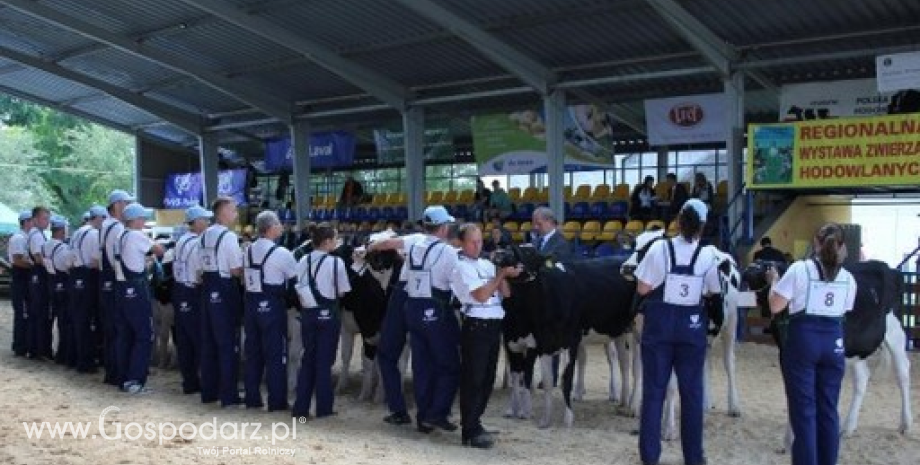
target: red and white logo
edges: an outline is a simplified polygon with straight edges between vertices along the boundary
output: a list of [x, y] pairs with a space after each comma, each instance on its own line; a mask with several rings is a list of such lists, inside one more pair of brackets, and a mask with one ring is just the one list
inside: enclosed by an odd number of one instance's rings
[[675, 125], [682, 128], [691, 128], [701, 123], [705, 117], [703, 109], [701, 105], [693, 103], [684, 103], [682, 104], [676, 105], [669, 110], [668, 117], [670, 122]]

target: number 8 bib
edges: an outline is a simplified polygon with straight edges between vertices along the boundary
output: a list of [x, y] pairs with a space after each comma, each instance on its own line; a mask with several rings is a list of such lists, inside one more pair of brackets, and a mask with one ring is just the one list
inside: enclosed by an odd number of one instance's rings
[[844, 282], [832, 282], [810, 281], [808, 300], [806, 308], [806, 313], [811, 315], [835, 317], [841, 317], [844, 313], [844, 308], [848, 290], [848, 283]]

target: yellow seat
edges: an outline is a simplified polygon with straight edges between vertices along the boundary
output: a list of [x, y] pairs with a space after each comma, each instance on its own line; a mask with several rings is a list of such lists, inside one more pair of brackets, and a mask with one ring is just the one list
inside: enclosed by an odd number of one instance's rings
[[337, 199], [335, 195], [331, 194], [327, 195], [325, 199], [324, 204], [326, 208], [331, 208], [335, 207], [337, 203]]
[[386, 229], [386, 223], [382, 220], [380, 220], [373, 225], [372, 230], [375, 233], [383, 231]]
[[654, 191], [656, 196], [660, 199], [664, 199], [666, 200], [670, 198], [670, 190], [673, 184], [666, 182], [660, 182], [654, 186]]
[[624, 229], [625, 231], [634, 235], [637, 235], [642, 232], [645, 230], [644, 223], [640, 220], [630, 220], [626, 225]]
[[716, 195], [723, 196], [727, 196], [728, 194], [728, 185], [727, 180], [722, 180], [717, 183], [716, 191]]
[[539, 192], [537, 196], [537, 201], [542, 202], [548, 202], [549, 200], [549, 187], [547, 186], [548, 187], [543, 187]]
[[521, 202], [536, 202], [539, 196], [539, 192], [537, 188], [531, 186], [524, 189], [521, 198]]
[[514, 203], [520, 202], [522, 193], [520, 188], [518, 187], [513, 187], [508, 189], [508, 193], [510, 200]]
[[611, 189], [610, 185], [605, 184], [601, 184], [596, 186], [590, 198], [593, 201], [607, 201], [611, 195]]
[[613, 196], [614, 200], [629, 200], [630, 194], [630, 185], [623, 183], [617, 185], [614, 191]]
[[472, 204], [474, 200], [475, 192], [472, 190], [464, 190], [460, 192], [456, 203], [463, 204]]
[[650, 231], [653, 227], [657, 227], [661, 229], [665, 229], [666, 226], [664, 222], [660, 220], [652, 220], [647, 223], [646, 227], [646, 231]]
[[509, 222], [505, 222], [502, 226], [510, 232], [514, 233], [520, 229], [518, 222], [510, 221]]
[[623, 230], [623, 224], [617, 220], [608, 221], [604, 224], [603, 228], [600, 233], [597, 237], [597, 240], [606, 242], [615, 240], [618, 233]]
[[450, 205], [452, 205], [458, 203], [458, 192], [454, 191], [448, 191], [444, 196], [443, 203]]
[[573, 195], [573, 200], [578, 201], [587, 201], [591, 199], [591, 186], [586, 184], [582, 184], [577, 187]]
[[387, 195], [385, 194], [373, 194], [372, 199], [372, 203], [371, 201], [372, 206], [382, 206], [386, 204], [387, 200]]
[[520, 243], [524, 241], [526, 233], [530, 232], [533, 228], [531, 221], [526, 221], [521, 223], [519, 229], [515, 231], [512, 231], [512, 237], [515, 242]]
[[667, 235], [672, 237], [677, 235], [679, 231], [679, 228], [678, 223], [675, 219], [675, 221], [671, 221], [667, 228]]
[[563, 233], [564, 237], [568, 240], [572, 240], [576, 238], [580, 235], [581, 231], [581, 223], [574, 221], [569, 221], [564, 224], [563, 229]]
[[[564, 186], [564, 199], [567, 201], [573, 199], [573, 190], [572, 186]], [[547, 191], [548, 193], [548, 188], [545, 188]]]
[[390, 193], [387, 197], [387, 205], [392, 206], [398, 206], [400, 203], [399, 198], [400, 200], [400, 194], [398, 193]]
[[580, 237], [582, 241], [590, 242], [597, 239], [601, 232], [601, 225], [599, 221], [587, 221], [584, 225], [581, 232]]
[[430, 193], [430, 197], [428, 200], [428, 205], [439, 205], [444, 203], [445, 196], [443, 191], [434, 191]]

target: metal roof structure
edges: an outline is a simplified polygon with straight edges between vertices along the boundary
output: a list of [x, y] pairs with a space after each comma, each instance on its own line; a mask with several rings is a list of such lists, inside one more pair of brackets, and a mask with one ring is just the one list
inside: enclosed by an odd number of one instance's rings
[[603, 102], [633, 134], [642, 130], [644, 98], [721, 91], [727, 74], [743, 71], [747, 79], [746, 110], [749, 120], [776, 119], [779, 86], [786, 83], [874, 76], [874, 57], [879, 54], [920, 49], [920, 1], [905, 0], [439, 0], [0, 0], [0, 91], [40, 103], [125, 131], [188, 148], [198, 144], [197, 134], [217, 131], [222, 145], [257, 141], [287, 133], [291, 121], [306, 118], [319, 127], [366, 128], [399, 118], [399, 111], [422, 105], [430, 115], [464, 116], [478, 111], [536, 105], [547, 92], [563, 88], [572, 102]]

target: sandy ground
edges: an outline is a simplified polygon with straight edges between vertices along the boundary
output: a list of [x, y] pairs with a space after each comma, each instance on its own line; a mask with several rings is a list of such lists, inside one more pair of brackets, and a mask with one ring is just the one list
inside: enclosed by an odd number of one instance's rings
[[[618, 414], [614, 405], [606, 400], [607, 373], [605, 359], [599, 345], [590, 348], [586, 400], [575, 405], [575, 425], [569, 430], [562, 426], [561, 396], [557, 393], [555, 427], [540, 431], [533, 421], [503, 419], [508, 391], [496, 390], [484, 421], [488, 427], [500, 430], [495, 448], [486, 452], [461, 447], [459, 433], [420, 434], [408, 427], [394, 427], [382, 423], [385, 407], [355, 401], [359, 380], [355, 376], [350, 393], [337, 399], [337, 417], [295, 425], [297, 437], [270, 443], [272, 424], [292, 424], [292, 419], [285, 414], [221, 409], [200, 404], [197, 396], [181, 396], [176, 371], [153, 370], [150, 383], [153, 393], [132, 398], [100, 383], [101, 375], [81, 376], [53, 364], [14, 358], [10, 351], [11, 311], [8, 301], [1, 301], [0, 312], [0, 464], [180, 464], [274, 463], [409, 464], [500, 463], [505, 464], [530, 463], [638, 464], [637, 438], [629, 433], [638, 426], [636, 420]], [[725, 381], [721, 368], [713, 370], [715, 409], [707, 416], [705, 438], [709, 463], [760, 465], [790, 463], [789, 456], [777, 454], [784, 428], [785, 408], [774, 348], [744, 343], [737, 351], [743, 418], [729, 418], [725, 413]], [[920, 432], [905, 436], [898, 434], [899, 404], [896, 385], [889, 379], [880, 379], [870, 386], [856, 436], [844, 441], [839, 465], [916, 464], [920, 455]], [[227, 428], [260, 422], [262, 439], [253, 439], [251, 425], [240, 439], [129, 439], [123, 436], [139, 434], [138, 424], [189, 423], [199, 426], [214, 422]], [[28, 437], [23, 422], [68, 422], [91, 422], [89, 433], [98, 437], [57, 439]], [[225, 447], [256, 453], [268, 448], [294, 450], [294, 457], [234, 456]], [[678, 441], [665, 443], [662, 464], [682, 464]], [[104, 439], [97, 426], [101, 412], [111, 405], [120, 410], [106, 415], [105, 435], [116, 435], [120, 421], [122, 439]], [[920, 412], [920, 368], [912, 372], [913, 409]], [[910, 354], [914, 367], [920, 366], [920, 353]], [[842, 400], [850, 402], [849, 376]], [[534, 402], [537, 415], [541, 412], [541, 402]], [[216, 456], [203, 453], [214, 448]]]

